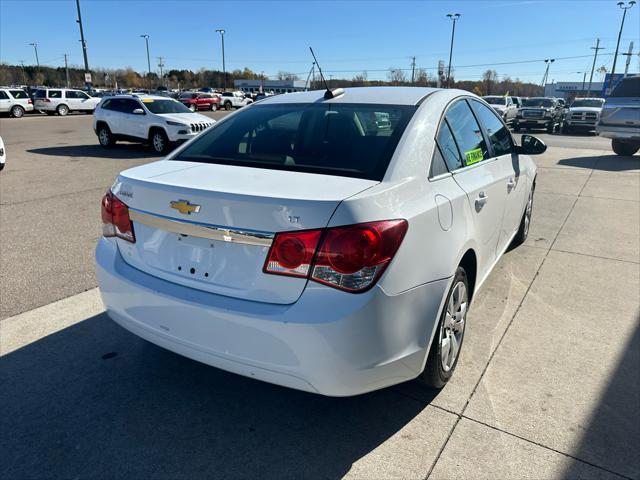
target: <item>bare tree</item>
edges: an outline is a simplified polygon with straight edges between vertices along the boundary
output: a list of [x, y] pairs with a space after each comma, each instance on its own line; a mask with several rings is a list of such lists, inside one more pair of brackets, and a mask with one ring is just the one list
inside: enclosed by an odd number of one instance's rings
[[288, 81], [295, 80], [299, 80], [299, 76], [295, 74], [290, 72], [284, 71], [279, 71], [276, 76], [278, 80], [290, 80]]
[[406, 82], [406, 76], [403, 70], [402, 69], [398, 69], [390, 68], [390, 69], [387, 75], [390, 82], [393, 84], [397, 85], [402, 84]]
[[483, 89], [486, 93], [486, 95], [491, 95], [498, 80], [498, 73], [494, 70], [488, 69], [483, 73], [482, 77]]
[[364, 71], [363, 72], [353, 77], [353, 83], [357, 86], [362, 86], [366, 85], [368, 77], [367, 73], [368, 72]]

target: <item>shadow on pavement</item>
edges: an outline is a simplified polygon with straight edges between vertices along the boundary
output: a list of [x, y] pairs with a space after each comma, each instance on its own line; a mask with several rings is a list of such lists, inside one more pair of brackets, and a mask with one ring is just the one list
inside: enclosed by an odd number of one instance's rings
[[150, 158], [159, 157], [148, 147], [141, 144], [132, 143], [130, 144], [118, 144], [111, 148], [105, 148], [99, 145], [73, 145], [53, 147], [38, 148], [29, 150], [27, 152], [40, 155], [68, 157], [85, 157], [104, 158], [123, 159]]
[[329, 398], [282, 388], [224, 372], [171, 353], [133, 336], [101, 314], [10, 353], [2, 358], [0, 417], [3, 444], [0, 454], [0, 477], [5, 478], [254, 478], [340, 478], [348, 471], [353, 463], [377, 447], [420, 413], [426, 405], [388, 390], [350, 398]]
[[613, 154], [611, 155], [575, 157], [558, 160], [559, 165], [613, 172], [621, 172], [640, 169], [640, 156], [620, 156]]
[[[599, 400], [588, 425], [584, 426], [583, 434], [578, 447], [573, 453], [574, 457], [606, 467], [610, 470], [631, 478], [640, 478], [640, 456], [637, 449], [640, 444], [640, 374], [638, 369], [640, 365], [640, 322], [626, 346], [623, 354], [606, 389]], [[564, 474], [563, 479], [570, 480], [580, 478], [584, 471], [579, 462], [574, 462]]]

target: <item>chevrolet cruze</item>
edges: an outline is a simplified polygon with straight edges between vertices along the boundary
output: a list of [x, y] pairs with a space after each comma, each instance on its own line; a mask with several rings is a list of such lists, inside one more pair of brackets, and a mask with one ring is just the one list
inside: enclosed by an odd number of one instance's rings
[[545, 152], [545, 144], [526, 134], [517, 145], [502, 120], [483, 100], [465, 91], [402, 87], [378, 87], [308, 92], [270, 97], [228, 116], [160, 161], [122, 171], [102, 200], [103, 235], [96, 250], [98, 284], [109, 317], [129, 331], [164, 348], [221, 369], [284, 386], [331, 396], [356, 395], [416, 378], [436, 389], [445, 386], [460, 357], [468, 311], [474, 296], [508, 246], [523, 242], [529, 233], [537, 168], [528, 155]]

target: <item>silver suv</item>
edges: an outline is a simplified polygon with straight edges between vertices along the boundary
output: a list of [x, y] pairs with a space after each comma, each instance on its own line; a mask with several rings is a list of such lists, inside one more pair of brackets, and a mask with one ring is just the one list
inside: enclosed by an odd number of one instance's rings
[[34, 107], [31, 99], [25, 90], [18, 88], [10, 88], [0, 88], [0, 113], [7, 113], [16, 118], [21, 118], [26, 112], [33, 111]]
[[616, 86], [611, 95], [606, 100], [596, 127], [596, 133], [601, 136], [612, 139], [612, 150], [619, 155], [634, 155], [640, 148], [640, 76], [625, 78]]
[[101, 98], [88, 96], [88, 94], [80, 90], [60, 88], [45, 88], [37, 90], [34, 97], [35, 101], [35, 108], [49, 115], [57, 114], [64, 117], [72, 111], [82, 111], [86, 113], [93, 113]]

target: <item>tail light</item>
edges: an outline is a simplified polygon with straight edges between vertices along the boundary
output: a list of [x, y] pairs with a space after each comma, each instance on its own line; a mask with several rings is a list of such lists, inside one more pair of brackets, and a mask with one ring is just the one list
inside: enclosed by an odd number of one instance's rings
[[308, 278], [338, 289], [351, 292], [361, 292], [371, 288], [380, 277], [393, 258], [403, 239], [408, 227], [407, 220], [390, 220], [324, 229], [277, 233], [268, 255], [263, 271], [267, 273]]
[[28, 99], [28, 104], [32, 104], [33, 102], [31, 98]]
[[101, 208], [101, 213], [103, 225], [103, 237], [118, 237], [130, 242], [135, 243], [135, 236], [132, 224], [129, 215], [128, 207], [109, 190], [102, 199]]

